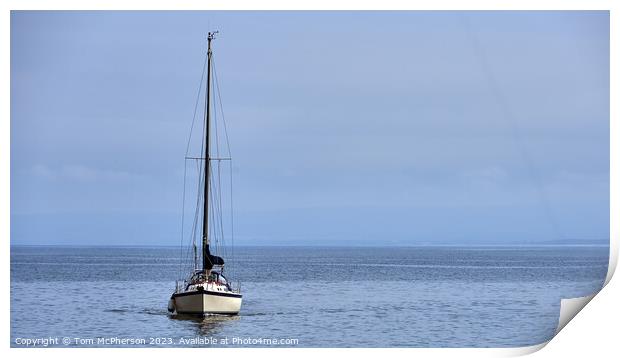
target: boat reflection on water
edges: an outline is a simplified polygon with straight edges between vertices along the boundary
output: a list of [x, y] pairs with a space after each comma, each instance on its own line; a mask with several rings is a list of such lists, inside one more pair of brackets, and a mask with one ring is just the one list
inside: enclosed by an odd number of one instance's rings
[[177, 314], [175, 315], [169, 315], [170, 318], [174, 320], [187, 321], [193, 322], [197, 330], [197, 334], [202, 335], [211, 335], [218, 332], [224, 326], [232, 321], [240, 320], [240, 316], [212, 315], [207, 315], [203, 316], [199, 315], [181, 314]]

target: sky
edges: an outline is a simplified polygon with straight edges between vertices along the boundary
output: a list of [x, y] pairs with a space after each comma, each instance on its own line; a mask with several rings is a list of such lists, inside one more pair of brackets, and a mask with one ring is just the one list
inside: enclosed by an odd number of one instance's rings
[[234, 236], [239, 245], [348, 245], [491, 244], [608, 241], [609, 230], [609, 12], [109, 12], [11, 12], [11, 244], [116, 245], [178, 245], [180, 240], [185, 154], [206, 51], [206, 34], [211, 28], [221, 31], [213, 44], [217, 74], [233, 157]]

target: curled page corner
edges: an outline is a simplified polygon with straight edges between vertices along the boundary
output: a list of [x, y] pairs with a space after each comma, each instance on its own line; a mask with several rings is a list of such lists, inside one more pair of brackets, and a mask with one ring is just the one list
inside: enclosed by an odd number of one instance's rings
[[516, 357], [528, 355], [536, 352], [540, 350], [546, 346], [549, 342], [550, 341], [547, 341], [534, 345], [515, 348], [508, 348], [509, 351], [506, 351], [505, 357]]
[[[553, 336], [555, 337], [581, 310], [599, 293], [597, 292], [587, 296], [573, 298], [561, 299], [560, 306], [560, 313], [556, 330]], [[551, 340], [553, 337], [551, 339], [536, 345], [521, 347], [514, 349], [508, 354], [512, 356], [522, 356], [537, 352], [546, 346]]]
[[[610, 240], [610, 249], [608, 271], [602, 288], [598, 291], [590, 295], [581, 297], [561, 299], [560, 306], [560, 313], [556, 330], [554, 336], [558, 334], [595, 296], [602, 291], [605, 286], [609, 283], [614, 274], [618, 261], [618, 246], [617, 241]], [[545, 347], [543, 346], [539, 348]]]
[[562, 299], [560, 305], [560, 314], [557, 327], [555, 333], [556, 336], [578, 313], [596, 296], [598, 292], [587, 296], [574, 298]]

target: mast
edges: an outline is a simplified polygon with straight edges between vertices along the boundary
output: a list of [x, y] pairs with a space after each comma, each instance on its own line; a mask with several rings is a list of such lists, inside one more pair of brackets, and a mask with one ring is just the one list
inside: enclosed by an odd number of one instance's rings
[[208, 234], [209, 192], [210, 180], [210, 137], [209, 133], [210, 127], [210, 103], [211, 81], [211, 61], [212, 57], [211, 42], [217, 32], [218, 31], [208, 32], [208, 51], [207, 55], [208, 59], [207, 70], [207, 83], [205, 103], [205, 146], [204, 161], [205, 165], [204, 176], [203, 221], [202, 246], [202, 267], [205, 272], [213, 267], [213, 264], [210, 259], [209, 241]]

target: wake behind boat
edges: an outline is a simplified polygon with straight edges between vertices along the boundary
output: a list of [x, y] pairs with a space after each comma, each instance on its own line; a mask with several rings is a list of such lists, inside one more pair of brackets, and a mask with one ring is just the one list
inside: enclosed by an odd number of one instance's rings
[[[215, 129], [215, 133], [211, 133], [212, 52], [211, 43], [218, 31], [208, 33], [207, 70], [207, 79], [205, 95], [204, 130], [201, 146], [204, 150], [201, 157], [188, 159], [197, 160], [199, 174], [196, 213], [192, 235], [193, 239], [193, 268], [184, 281], [177, 281], [176, 287], [169, 301], [168, 310], [173, 313], [184, 314], [196, 314], [200, 315], [213, 314], [235, 315], [239, 313], [242, 301], [242, 297], [239, 286], [235, 287], [224, 277], [224, 258], [211, 254], [212, 237], [216, 239], [221, 245], [224, 237], [223, 230], [222, 209], [221, 172], [220, 164], [222, 160], [230, 160], [230, 158], [211, 157], [211, 137], [216, 136], [216, 147], [219, 143], [217, 136], [217, 125]], [[198, 218], [202, 210], [201, 261], [201, 268], [198, 268], [196, 237]], [[218, 173], [214, 181], [213, 172]], [[209, 219], [213, 221], [210, 226]]]

